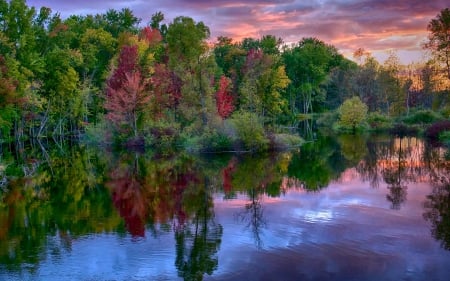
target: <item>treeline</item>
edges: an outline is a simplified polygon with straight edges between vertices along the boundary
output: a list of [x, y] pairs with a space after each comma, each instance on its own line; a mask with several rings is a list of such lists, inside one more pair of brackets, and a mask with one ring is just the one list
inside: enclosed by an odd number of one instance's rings
[[224, 150], [228, 149], [257, 150], [298, 144], [299, 138], [285, 133], [296, 127], [301, 120], [310, 119], [312, 114], [336, 110], [345, 100], [357, 96], [367, 106], [369, 113], [374, 112], [388, 116], [396, 116], [408, 113], [414, 109], [448, 109], [448, 89], [432, 61], [424, 65], [403, 67], [393, 53], [383, 66], [361, 49], [355, 52], [356, 63], [343, 57], [336, 48], [315, 38], [305, 38], [293, 45], [285, 45], [280, 39], [268, 34], [258, 39], [246, 38], [236, 43], [229, 37], [219, 37], [214, 44], [207, 43], [211, 32], [205, 24], [184, 16], [177, 17], [166, 26], [162, 12], [155, 12], [144, 27], [130, 9], [110, 10], [103, 14], [89, 15], [73, 15], [65, 19], [44, 6], [38, 11], [23, 0], [3, 1], [0, 6], [0, 139], [4, 141], [43, 137], [57, 139], [83, 135], [92, 140], [161, 147], [179, 145], [191, 150]]

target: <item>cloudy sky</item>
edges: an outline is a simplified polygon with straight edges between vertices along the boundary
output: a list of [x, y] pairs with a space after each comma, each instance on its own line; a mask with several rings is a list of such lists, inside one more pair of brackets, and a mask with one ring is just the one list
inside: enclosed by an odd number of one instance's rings
[[259, 38], [264, 35], [271, 34], [281, 38], [287, 43], [299, 41], [303, 37], [314, 36], [337, 47], [345, 55], [350, 57], [353, 51], [360, 47], [369, 51], [383, 63], [387, 50], [396, 50], [403, 63], [407, 63], [423, 59], [424, 53], [421, 46], [426, 39], [427, 33], [426, 27], [430, 19], [434, 18], [442, 9], [450, 6], [446, 0], [146, 0], [111, 0], [105, 1], [83, 0], [28, 0], [28, 5], [38, 7], [44, 6], [49, 7], [55, 12], [59, 12], [63, 17], [74, 14], [102, 13], [111, 8], [116, 9], [128, 8], [132, 9], [137, 17], [141, 18], [144, 25], [148, 22], [152, 14], [158, 11], [163, 11], [167, 24], [175, 17], [180, 15], [192, 17], [195, 21], [202, 21], [211, 29], [211, 40], [215, 40], [219, 36], [228, 36], [237, 40], [247, 37]]

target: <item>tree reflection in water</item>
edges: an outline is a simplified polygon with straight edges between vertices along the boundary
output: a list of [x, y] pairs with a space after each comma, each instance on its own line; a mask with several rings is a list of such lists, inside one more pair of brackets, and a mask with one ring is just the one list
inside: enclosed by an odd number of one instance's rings
[[[124, 219], [126, 227], [130, 234], [134, 236], [145, 236], [145, 222], [147, 215], [147, 205], [148, 207], [147, 197], [144, 193], [145, 191], [143, 187], [142, 178], [139, 178], [138, 173], [139, 169], [138, 160], [139, 156], [135, 153], [130, 165], [118, 165], [110, 174], [111, 179], [107, 184], [112, 190], [112, 200], [120, 215]], [[124, 158], [122, 163], [127, 163]]]
[[178, 271], [178, 275], [185, 280], [203, 280], [204, 273], [211, 275], [218, 266], [218, 258], [217, 254], [220, 247], [223, 230], [222, 226], [214, 221], [214, 208], [208, 179], [204, 178], [203, 184], [198, 184], [187, 186], [185, 201], [191, 217], [184, 227], [180, 228], [175, 231], [176, 248], [176, 259], [175, 264]]
[[392, 149], [390, 159], [382, 169], [383, 178], [387, 185], [389, 192], [390, 193], [386, 195], [386, 199], [391, 203], [391, 208], [396, 210], [400, 209], [401, 204], [405, 202], [407, 198], [407, 186], [405, 182], [407, 179], [406, 159], [408, 156], [408, 150], [407, 148], [406, 153], [402, 147], [403, 138], [398, 138], [398, 146], [394, 144], [391, 149]]
[[253, 189], [249, 190], [248, 194], [250, 202], [245, 204], [245, 209], [242, 211], [236, 214], [236, 216], [240, 222], [244, 222], [246, 228], [250, 229], [254, 239], [255, 243], [258, 248], [262, 248], [263, 242], [261, 236], [263, 230], [266, 226], [266, 222], [263, 215], [263, 207], [260, 200], [260, 196], [256, 191], [253, 187]]
[[209, 177], [204, 169], [200, 169], [188, 159], [177, 159], [169, 161], [153, 160], [138, 154], [124, 154], [119, 157], [110, 174], [110, 179], [107, 185], [111, 190], [113, 203], [124, 220], [128, 232], [135, 237], [145, 237], [146, 225], [157, 236], [156, 225], [172, 224], [176, 243], [176, 256], [175, 265], [178, 271], [178, 275], [185, 280], [202, 280], [205, 273], [211, 275], [218, 265], [217, 253], [220, 247], [222, 234], [222, 226], [214, 222], [214, 207]]
[[289, 164], [292, 158], [290, 154], [280, 154], [276, 155], [266, 155], [241, 157], [238, 162], [233, 162], [233, 170], [231, 174], [231, 188], [235, 191], [246, 195], [249, 201], [245, 205], [243, 209], [235, 214], [235, 219], [241, 223], [244, 223], [246, 229], [250, 230], [256, 245], [260, 248], [263, 246], [261, 234], [263, 230], [266, 226], [266, 222], [264, 218], [264, 209], [261, 203], [261, 199], [264, 195], [276, 197], [280, 197], [283, 178], [287, 172]]
[[40, 263], [47, 263], [47, 256], [61, 257], [70, 252], [80, 237], [100, 233], [116, 234], [122, 237], [128, 232], [133, 238], [145, 236], [148, 232], [154, 237], [160, 237], [164, 234], [173, 233], [176, 244], [175, 273], [186, 280], [201, 280], [205, 274], [212, 274], [218, 267], [218, 252], [221, 245], [223, 230], [214, 215], [214, 195], [231, 201], [246, 195], [246, 200], [234, 216], [251, 234], [258, 248], [263, 246], [264, 234], [268, 223], [264, 207], [264, 198], [279, 197], [293, 188], [303, 191], [319, 193], [334, 181], [342, 181], [343, 172], [350, 169], [357, 172], [358, 180], [368, 181], [372, 187], [385, 186], [389, 192], [386, 197], [393, 209], [398, 209], [406, 202], [407, 186], [411, 183], [432, 183], [433, 189], [425, 199], [423, 216], [431, 225], [432, 236], [441, 241], [443, 247], [450, 250], [450, 189], [449, 185], [450, 162], [444, 160], [445, 150], [428, 146], [418, 139], [409, 137], [401, 138], [371, 137], [354, 139], [350, 137], [319, 137], [316, 142], [305, 144], [300, 151], [269, 155], [235, 155], [206, 161], [198, 156], [181, 155], [168, 159], [155, 159], [152, 155], [126, 152], [118, 154], [82, 147], [66, 149], [26, 150], [19, 153], [3, 154], [0, 163], [0, 263], [2, 269], [21, 271], [25, 264], [30, 272], [38, 272]]
[[433, 178], [434, 184], [432, 193], [428, 195], [424, 205], [425, 212], [423, 213], [424, 218], [432, 224], [431, 232], [434, 238], [440, 241], [443, 248], [450, 250], [450, 163], [446, 163], [445, 170], [445, 174], [437, 175]]

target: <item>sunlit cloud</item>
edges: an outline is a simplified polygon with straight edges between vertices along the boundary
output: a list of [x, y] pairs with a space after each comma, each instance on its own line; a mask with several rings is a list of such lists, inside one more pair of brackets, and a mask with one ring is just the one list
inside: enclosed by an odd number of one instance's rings
[[381, 54], [389, 50], [396, 50], [402, 54], [404, 63], [419, 59], [422, 52], [422, 46], [427, 37], [427, 23], [438, 14], [441, 9], [448, 7], [447, 1], [443, 0], [424, 1], [420, 0], [319, 0], [311, 1], [289, 0], [212, 0], [160, 0], [148, 1], [136, 0], [82, 1], [42, 0], [32, 0], [27, 3], [35, 7], [45, 6], [50, 7], [55, 12], [59, 12], [63, 17], [72, 14], [103, 13], [109, 9], [131, 8], [136, 16], [142, 19], [142, 24], [146, 24], [154, 12], [161, 11], [166, 15], [166, 24], [178, 16], [188, 16], [203, 22], [211, 28], [211, 42], [219, 36], [227, 36], [237, 40], [247, 37], [257, 38], [269, 34], [282, 38], [287, 43], [297, 42], [306, 37], [316, 37], [335, 46], [344, 54], [348, 54], [358, 48], [363, 48], [375, 54]]

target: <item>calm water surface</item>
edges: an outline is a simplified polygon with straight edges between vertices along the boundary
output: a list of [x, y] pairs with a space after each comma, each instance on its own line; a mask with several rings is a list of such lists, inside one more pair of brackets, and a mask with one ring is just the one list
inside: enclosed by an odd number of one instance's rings
[[0, 280], [449, 280], [450, 254], [450, 163], [445, 157], [446, 150], [432, 147], [415, 138], [393, 138], [377, 136], [341, 136], [337, 137], [322, 137], [296, 151], [265, 155], [224, 155], [207, 158], [189, 155], [165, 157], [150, 153], [115, 153], [84, 147], [68, 149], [35, 146], [18, 151], [3, 149], [0, 159]]

